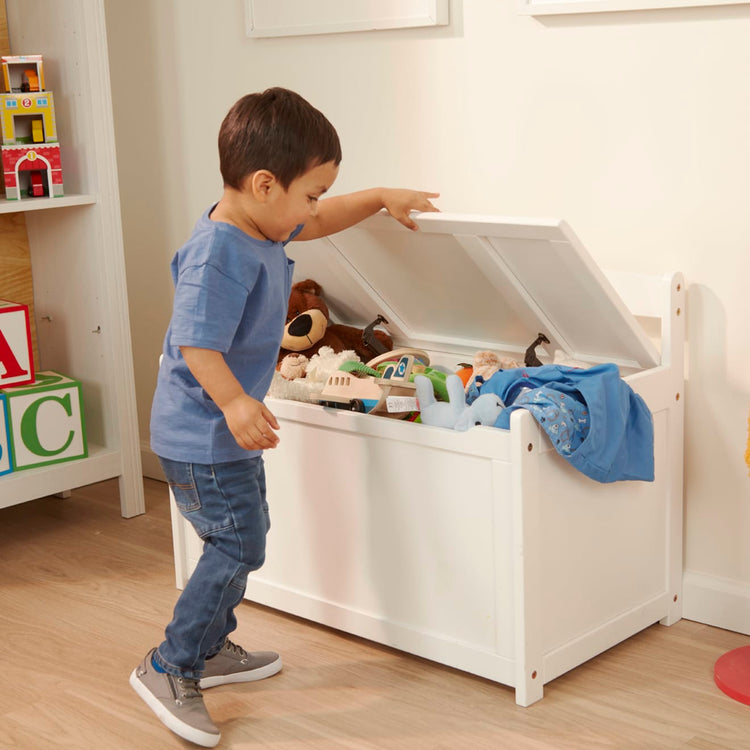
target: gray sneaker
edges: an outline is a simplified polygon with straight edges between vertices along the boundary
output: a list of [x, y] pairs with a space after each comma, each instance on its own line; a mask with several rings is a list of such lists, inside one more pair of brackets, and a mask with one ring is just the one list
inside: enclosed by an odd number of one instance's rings
[[282, 667], [282, 663], [280, 655], [274, 652], [249, 652], [227, 639], [222, 648], [216, 655], [206, 660], [204, 672], [199, 684], [201, 688], [208, 688], [224, 684], [260, 680], [278, 673]]
[[215, 747], [220, 739], [220, 733], [207, 712], [197, 680], [178, 677], [157, 671], [152, 664], [152, 657], [156, 649], [151, 649], [141, 664], [133, 670], [128, 681], [136, 692], [168, 728], [184, 739], [205, 747]]

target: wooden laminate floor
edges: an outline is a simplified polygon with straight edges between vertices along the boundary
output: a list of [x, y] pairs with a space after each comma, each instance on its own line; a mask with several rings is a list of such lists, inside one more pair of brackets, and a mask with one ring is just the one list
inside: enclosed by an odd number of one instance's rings
[[[281, 651], [285, 665], [281, 674], [262, 682], [214, 688], [205, 692], [207, 707], [224, 733], [219, 748], [297, 750], [389, 749], [398, 750], [552, 750], [600, 748], [689, 748], [704, 750], [750, 750], [750, 708], [723, 695], [712, 682], [714, 661], [726, 651], [750, 643], [745, 636], [683, 620], [670, 628], [656, 625], [545, 686], [545, 699], [526, 709], [518, 707], [509, 688], [351, 637], [250, 603], [240, 605], [237, 641], [249, 648], [270, 648]], [[165, 485], [146, 479], [147, 514], [130, 520], [121, 519], [115, 481], [77, 489], [69, 499], [48, 498], [0, 510], [0, 746], [25, 750], [165, 750], [193, 747], [164, 728], [129, 687], [127, 676], [149, 647], [158, 643], [177, 595], [174, 580], [169, 514]]]

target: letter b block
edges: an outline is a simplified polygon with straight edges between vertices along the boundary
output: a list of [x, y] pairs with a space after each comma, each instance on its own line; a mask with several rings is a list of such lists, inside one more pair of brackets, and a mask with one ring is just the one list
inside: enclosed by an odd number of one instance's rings
[[5, 395], [0, 392], [0, 476], [8, 473], [13, 470], [10, 447], [9, 423], [7, 417], [7, 404]]
[[6, 415], [10, 436], [10, 453], [13, 470], [15, 471], [87, 457], [87, 450], [81, 383], [54, 371], [37, 372], [35, 383], [6, 389], [2, 391], [6, 405]]

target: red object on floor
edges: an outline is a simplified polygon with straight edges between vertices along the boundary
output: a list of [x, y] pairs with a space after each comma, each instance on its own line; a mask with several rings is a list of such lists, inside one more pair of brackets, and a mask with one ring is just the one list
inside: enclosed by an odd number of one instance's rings
[[750, 705], [750, 645], [729, 651], [716, 661], [714, 671], [714, 679], [717, 686], [726, 694], [737, 701]]

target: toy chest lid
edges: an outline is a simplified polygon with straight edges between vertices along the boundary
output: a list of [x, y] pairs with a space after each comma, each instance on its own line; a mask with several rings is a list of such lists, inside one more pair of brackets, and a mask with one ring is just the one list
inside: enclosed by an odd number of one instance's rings
[[536, 350], [543, 361], [550, 361], [555, 349], [562, 350], [568, 357], [588, 363], [613, 362], [624, 368], [646, 369], [659, 363], [659, 353], [597, 265], [565, 221], [433, 213], [424, 213], [413, 216], [421, 231], [409, 231], [383, 211], [352, 228], [323, 239], [288, 244], [287, 254], [296, 261], [294, 280], [313, 278], [321, 284], [334, 321], [364, 327], [382, 313], [395, 343], [469, 358], [478, 350], [490, 350], [519, 358], [540, 332], [551, 341]]

